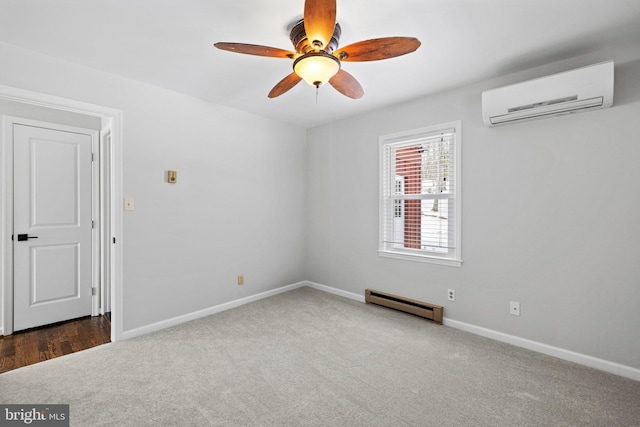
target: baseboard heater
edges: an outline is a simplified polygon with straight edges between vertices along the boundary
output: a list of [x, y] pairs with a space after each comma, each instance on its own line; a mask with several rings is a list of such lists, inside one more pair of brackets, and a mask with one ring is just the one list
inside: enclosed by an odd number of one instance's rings
[[443, 314], [443, 307], [421, 301], [395, 295], [375, 290], [365, 289], [365, 302], [382, 306], [408, 313], [434, 321], [435, 323], [442, 324]]

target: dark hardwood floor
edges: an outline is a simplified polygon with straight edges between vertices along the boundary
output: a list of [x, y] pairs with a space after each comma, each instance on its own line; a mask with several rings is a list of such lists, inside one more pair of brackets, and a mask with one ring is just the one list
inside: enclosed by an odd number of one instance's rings
[[8, 336], [0, 337], [0, 374], [11, 370], [93, 347], [110, 342], [110, 322], [105, 316], [88, 317], [82, 318], [18, 332]]

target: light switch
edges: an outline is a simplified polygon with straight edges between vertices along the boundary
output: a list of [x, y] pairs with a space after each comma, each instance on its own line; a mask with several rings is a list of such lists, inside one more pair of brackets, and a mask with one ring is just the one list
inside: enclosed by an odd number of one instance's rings
[[127, 211], [132, 211], [135, 209], [134, 206], [134, 199], [130, 197], [125, 197], [124, 200], [124, 210]]
[[170, 183], [176, 183], [177, 181], [177, 171], [174, 171], [171, 170], [167, 171], [167, 181]]

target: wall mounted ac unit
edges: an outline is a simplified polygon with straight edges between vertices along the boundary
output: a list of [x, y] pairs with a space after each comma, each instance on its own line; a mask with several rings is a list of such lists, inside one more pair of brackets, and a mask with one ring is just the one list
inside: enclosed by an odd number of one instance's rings
[[482, 92], [482, 106], [484, 123], [488, 126], [493, 126], [547, 117], [611, 107], [613, 100], [614, 76], [614, 61], [610, 61], [601, 63], [528, 81]]

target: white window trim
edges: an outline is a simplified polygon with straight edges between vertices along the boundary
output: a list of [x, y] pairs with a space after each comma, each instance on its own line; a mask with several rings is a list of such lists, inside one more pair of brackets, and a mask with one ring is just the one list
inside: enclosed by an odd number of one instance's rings
[[[436, 125], [385, 135], [379, 136], [379, 244], [378, 255], [383, 257], [457, 267], [462, 267], [462, 251], [461, 247], [462, 239], [462, 207], [461, 186], [462, 152], [461, 148], [462, 142], [461, 121], [454, 121]], [[383, 147], [390, 143], [417, 139], [426, 134], [430, 134], [452, 128], [456, 131], [454, 161], [456, 190], [454, 199], [456, 208], [456, 215], [454, 227], [455, 233], [454, 241], [456, 250], [454, 257], [446, 257], [421, 253], [408, 253], [386, 249], [384, 243], [384, 172], [384, 164]]]

